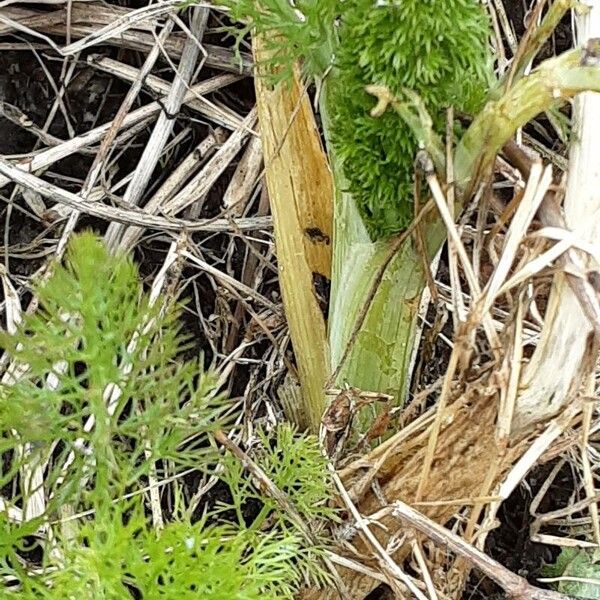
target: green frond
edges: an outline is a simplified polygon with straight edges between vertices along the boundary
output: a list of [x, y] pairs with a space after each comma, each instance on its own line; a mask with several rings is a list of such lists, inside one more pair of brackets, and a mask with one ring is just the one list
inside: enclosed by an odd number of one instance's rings
[[[37, 290], [41, 303], [39, 312], [26, 318], [16, 335], [0, 335], [0, 346], [22, 373], [0, 391], [0, 579], [11, 582], [2, 598], [101, 598], [107, 600], [193, 598], [244, 600], [291, 598], [307, 575], [320, 582], [326, 578], [317, 559], [322, 550], [301, 537], [272, 499], [256, 490], [240, 463], [232, 458], [223, 475], [239, 508], [252, 500], [262, 505], [272, 524], [266, 530], [261, 516], [259, 526], [227, 522], [221, 510], [210, 503], [203, 507], [203, 518], [190, 520], [189, 489], [166, 485], [159, 490], [165, 527], [157, 532], [149, 514], [147, 487], [151, 477], [162, 482], [195, 472], [213, 472], [221, 459], [208, 434], [227, 425], [223, 416], [229, 407], [225, 398], [215, 393], [213, 376], [203, 371], [201, 361], [181, 361], [188, 342], [179, 330], [177, 305], [153, 307], [141, 285], [135, 265], [129, 258], [110, 256], [101, 241], [87, 233], [72, 240], [65, 265], [58, 267], [49, 282]], [[332, 512], [319, 501], [327, 496], [327, 471], [315, 440], [283, 428], [273, 447], [261, 436], [266, 448], [255, 457], [284, 491], [298, 496], [298, 510], [308, 518], [324, 518]], [[22, 515], [36, 492], [42, 491], [45, 504], [43, 513], [26, 521], [13, 518], [15, 511]], [[30, 489], [23, 475], [41, 467], [42, 489]], [[51, 541], [44, 528], [52, 527]]]
[[23, 586], [13, 595], [24, 600], [43, 598], [88, 598], [114, 600], [141, 597], [147, 600], [173, 599], [192, 600], [275, 600], [279, 598], [292, 598], [297, 576], [290, 564], [296, 560], [300, 545], [299, 540], [291, 534], [280, 538], [265, 534], [259, 536], [246, 534], [228, 526], [209, 526], [204, 519], [194, 524], [183, 522], [170, 523], [158, 534], [146, 526], [142, 507], [136, 506], [125, 523], [121, 510], [115, 509], [105, 516], [100, 529], [96, 521], [90, 521], [81, 528], [64, 555], [62, 568], [54, 571], [43, 577], [31, 576], [26, 578]]
[[306, 76], [313, 77], [322, 76], [331, 64], [336, 44], [336, 31], [335, 20], [344, 8], [345, 0], [298, 0], [292, 3], [287, 0], [224, 0], [221, 4], [229, 8], [232, 20], [244, 23], [241, 28], [232, 30], [240, 42], [247, 33], [252, 32], [264, 35], [267, 47], [271, 55], [267, 67], [272, 67], [274, 81], [287, 79], [291, 75], [294, 62], [301, 61]]
[[375, 6], [370, 0], [353, 0], [344, 13], [339, 33], [341, 41], [336, 53], [335, 70], [329, 82], [330, 93], [327, 100], [332, 122], [331, 139], [336, 152], [341, 159], [346, 180], [372, 239], [387, 237], [404, 229], [413, 217], [412, 196], [413, 163], [419, 144], [408, 125], [395, 114], [388, 112], [377, 119], [369, 114], [375, 103], [365, 90], [370, 84], [384, 85], [399, 97], [405, 88], [417, 92], [433, 120], [434, 129], [441, 135], [445, 127], [445, 109], [450, 106], [467, 113], [473, 113], [481, 107], [492, 78], [488, 17], [480, 3], [474, 0], [399, 0]]
[[[281, 424], [270, 434], [258, 429], [256, 442], [249, 451], [250, 457], [259, 464], [270, 481], [292, 501], [295, 510], [309, 527], [315, 538], [321, 541], [320, 536], [325, 533], [325, 526], [336, 520], [336, 511], [329, 506], [330, 492], [333, 484], [316, 436], [301, 434], [287, 424]], [[235, 515], [238, 524], [246, 526], [252, 531], [260, 532], [268, 520], [277, 524], [276, 530], [284, 535], [301, 536], [295, 524], [277, 502], [264, 494], [254, 482], [244, 477], [243, 467], [232, 455], [225, 455], [224, 460], [224, 477], [231, 494], [231, 501], [219, 503], [219, 513]], [[326, 543], [322, 540], [323, 546], [314, 547], [303, 543], [296, 551], [302, 559], [295, 562], [298, 580], [309, 580], [319, 584], [328, 580], [328, 574], [323, 569], [320, 559]], [[247, 510], [249, 501], [255, 507], [260, 507], [254, 516], [249, 519]]]
[[420, 96], [434, 121], [434, 128], [440, 135], [445, 129], [445, 109], [450, 106], [470, 114], [480, 109], [493, 79], [492, 59], [489, 45], [491, 29], [485, 9], [478, 0], [391, 0], [380, 2], [372, 0], [298, 0], [293, 3], [286, 0], [227, 0], [225, 4], [231, 9], [231, 17], [246, 24], [237, 34], [242, 37], [249, 32], [264, 34], [271, 53], [268, 66], [273, 67], [276, 80], [287, 79], [295, 61], [301, 61], [308, 76], [320, 77], [331, 67], [327, 80], [328, 92], [325, 99], [331, 126], [328, 136], [341, 162], [348, 188], [372, 239], [386, 238], [404, 229], [413, 216], [412, 199], [413, 161], [419, 144], [408, 126], [395, 114], [385, 114], [378, 119], [369, 115], [374, 103], [364, 89], [370, 85], [385, 85], [397, 96], [404, 89], [410, 89]]
[[[0, 335], [0, 346], [17, 362], [30, 367], [17, 384], [5, 388], [0, 399], [0, 421], [5, 430], [14, 432], [4, 443], [16, 449], [24, 440], [39, 447], [59, 442], [55, 458], [64, 461], [74, 452], [75, 457], [70, 469], [92, 480], [102, 472], [108, 479], [103, 493], [119, 494], [141, 477], [158, 461], [172, 460], [182, 469], [196, 463], [206, 447], [206, 433], [222, 425], [221, 416], [225, 409], [223, 398], [212, 395], [211, 377], [202, 373], [200, 364], [181, 363], [180, 357], [187, 341], [178, 330], [176, 305], [163, 313], [151, 306], [142, 289], [135, 266], [129, 258], [110, 256], [99, 239], [83, 234], [70, 247], [65, 265], [58, 267], [50, 281], [39, 289], [40, 311], [25, 319], [22, 330], [16, 336]], [[76, 482], [70, 490], [75, 494], [85, 493], [93, 505], [97, 499], [93, 489], [80, 490]], [[95, 468], [91, 470], [85, 452], [91, 452]], [[60, 481], [58, 474], [50, 472], [48, 482]], [[61, 499], [70, 486], [61, 484]], [[91, 428], [86, 424], [91, 417], [96, 424]], [[116, 393], [109, 408], [108, 395]], [[47, 384], [53, 377], [58, 383], [54, 386]], [[12, 461], [20, 460], [18, 453], [13, 453]]]

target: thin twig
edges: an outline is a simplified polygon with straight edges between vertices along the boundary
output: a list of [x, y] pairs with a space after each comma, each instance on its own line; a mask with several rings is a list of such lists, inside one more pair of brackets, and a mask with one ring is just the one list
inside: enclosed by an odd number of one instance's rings
[[0, 175], [4, 175], [8, 180], [38, 192], [44, 197], [59, 203], [65, 204], [79, 211], [105, 220], [118, 222], [122, 224], [167, 231], [180, 231], [184, 229], [191, 231], [227, 231], [237, 228], [242, 230], [266, 228], [272, 226], [272, 219], [268, 217], [260, 217], [232, 220], [233, 225], [226, 219], [187, 220], [175, 218], [168, 218], [151, 215], [139, 210], [105, 206], [97, 202], [86, 201], [79, 196], [45, 181], [16, 167], [0, 159]]
[[504, 589], [509, 600], [569, 600], [568, 596], [552, 591], [539, 589], [528, 583], [526, 579], [514, 574], [484, 553], [469, 544], [457, 535], [431, 520], [401, 501], [393, 503], [393, 515], [421, 532], [438, 544], [453, 551], [459, 556], [469, 561], [474, 566]]

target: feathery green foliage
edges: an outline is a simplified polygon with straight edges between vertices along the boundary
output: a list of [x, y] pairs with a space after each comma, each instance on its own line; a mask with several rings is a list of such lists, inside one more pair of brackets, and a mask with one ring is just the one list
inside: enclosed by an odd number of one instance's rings
[[291, 76], [293, 65], [296, 61], [302, 60], [304, 72], [311, 77], [321, 77], [331, 64], [336, 44], [336, 33], [335, 20], [344, 8], [344, 0], [298, 0], [293, 3], [286, 0], [269, 0], [258, 2], [251, 0], [226, 0], [220, 4], [229, 7], [232, 20], [246, 24], [234, 32], [239, 42], [251, 30], [267, 35], [266, 44], [272, 55], [269, 61], [277, 80], [283, 80]]
[[385, 85], [399, 97], [405, 89], [416, 92], [433, 118], [435, 128], [440, 134], [445, 129], [445, 109], [450, 106], [466, 113], [473, 113], [481, 107], [493, 77], [491, 54], [489, 50], [490, 26], [484, 7], [476, 0], [391, 0], [384, 2], [369, 0], [335, 0], [295, 2], [295, 8], [286, 0], [229, 0], [233, 18], [246, 19], [248, 30], [253, 28], [260, 33], [280, 33], [279, 37], [266, 36], [275, 51], [271, 60], [282, 69], [280, 78], [289, 74], [293, 61], [303, 58], [306, 74], [323, 77], [328, 66], [333, 67], [327, 78], [326, 111], [330, 120], [328, 135], [334, 150], [342, 162], [345, 179], [373, 241], [402, 231], [412, 219], [412, 185], [413, 163], [418, 144], [409, 127], [393, 113], [375, 119], [369, 114], [375, 103], [365, 90], [366, 86], [373, 84]]
[[[39, 289], [40, 311], [27, 318], [16, 335], [0, 334], [0, 345], [13, 361], [13, 379], [0, 389], [0, 585], [9, 584], [3, 597], [36, 598], [220, 598], [247, 600], [291, 598], [305, 576], [321, 582], [325, 577], [316, 559], [321, 551], [305, 541], [275, 503], [258, 490], [235, 458], [225, 456], [223, 481], [229, 483], [232, 499], [227, 511], [241, 514], [242, 520], [227, 519], [222, 507], [205, 505], [202, 518], [191, 518], [197, 512], [188, 505], [193, 492], [177, 483], [186, 474], [199, 471], [213, 474], [222, 457], [211, 440], [211, 432], [226, 425], [223, 416], [229, 403], [215, 392], [212, 377], [203, 372], [199, 361], [182, 362], [181, 357], [189, 342], [179, 331], [177, 307], [159, 308], [151, 305], [131, 259], [110, 257], [101, 242], [91, 235], [81, 235], [72, 243], [65, 266], [57, 269], [50, 281]], [[282, 427], [271, 434], [261, 433], [252, 455], [315, 528], [333, 515], [323, 503], [327, 496], [328, 474], [315, 439]], [[153, 527], [147, 487], [151, 479], [163, 482], [159, 490], [163, 529]], [[246, 509], [251, 500], [263, 507], [255, 513]], [[32, 510], [39, 501], [46, 504], [33, 515]]]
[[[276, 439], [270, 440], [263, 430], [258, 431], [258, 443], [252, 454], [255, 461], [259, 463], [271, 481], [282, 491], [293, 497], [296, 510], [307, 520], [329, 521], [334, 518], [334, 513], [327, 503], [327, 497], [323, 493], [323, 464], [317, 439], [313, 436], [299, 436], [289, 425], [278, 427]], [[252, 529], [260, 529], [263, 525], [264, 519], [269, 515], [277, 519], [279, 526], [282, 530], [289, 530], [292, 526], [284, 512], [280, 514], [276, 511], [277, 506], [274, 500], [266, 498], [254, 489], [252, 482], [245, 478], [242, 465], [234, 457], [226, 456], [224, 461], [227, 466], [223, 479], [227, 482], [232, 493], [232, 502], [223, 504], [221, 508], [227, 510], [234, 506], [239, 525], [245, 522], [242, 509], [245, 502], [253, 500], [263, 505], [259, 514], [253, 521]]]
[[395, 115], [387, 113], [376, 119], [369, 114], [375, 103], [364, 89], [371, 84], [385, 85], [394, 93], [400, 95], [407, 89], [417, 93], [432, 117], [435, 131], [442, 133], [445, 127], [445, 109], [450, 106], [467, 113], [475, 113], [482, 105], [492, 76], [490, 55], [488, 51], [489, 29], [488, 18], [482, 6], [474, 0], [401, 0], [375, 6], [371, 0], [354, 0], [344, 12], [335, 62], [336, 69], [329, 84], [328, 106], [332, 122], [331, 139], [335, 150], [342, 160], [345, 178], [372, 239], [379, 239], [397, 233], [406, 227], [413, 218], [412, 195], [413, 162], [418, 148], [417, 141], [408, 126]]

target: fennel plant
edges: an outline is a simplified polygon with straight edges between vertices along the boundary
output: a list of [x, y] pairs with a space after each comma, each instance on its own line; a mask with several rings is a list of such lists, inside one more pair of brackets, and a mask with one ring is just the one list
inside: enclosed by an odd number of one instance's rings
[[[190, 598], [254, 600], [292, 597], [305, 581], [323, 581], [325, 576], [319, 561], [322, 548], [306, 541], [285, 512], [253, 482], [235, 457], [221, 454], [211, 434], [228, 424], [224, 415], [230, 408], [227, 399], [215, 393], [212, 375], [204, 372], [200, 360], [182, 361], [190, 341], [179, 329], [177, 306], [153, 307], [130, 258], [110, 256], [101, 241], [88, 233], [73, 240], [65, 266], [57, 268], [49, 282], [37, 290], [41, 310], [26, 318], [15, 335], [0, 334], [0, 345], [12, 360], [13, 372], [0, 390], [0, 584], [3, 598], [185, 599]], [[268, 434], [260, 430], [254, 449], [247, 451], [317, 534], [321, 523], [330, 519], [333, 511], [325, 505], [329, 481], [317, 440], [283, 425]], [[199, 507], [194, 499], [198, 481], [205, 474], [218, 476], [227, 492], [222, 503], [206, 502]]]
[[271, 52], [267, 60], [274, 79], [286, 79], [297, 60], [303, 65], [305, 76], [318, 82], [321, 116], [335, 183], [334, 242], [329, 320], [328, 324], [333, 386], [351, 385], [365, 391], [391, 394], [402, 404], [408, 389], [407, 379], [419, 302], [426, 283], [426, 267], [446, 238], [441, 218], [430, 212], [421, 224], [425, 249], [419, 252], [412, 229], [416, 199], [422, 207], [425, 198], [415, 198], [414, 162], [418, 149], [426, 149], [442, 182], [446, 177], [444, 138], [448, 107], [462, 118], [453, 123], [453, 164], [457, 212], [492, 168], [496, 155], [517, 130], [540, 113], [557, 108], [581, 91], [597, 89], [600, 80], [593, 47], [575, 50], [545, 62], [525, 76], [526, 69], [567, 10], [578, 6], [574, 0], [557, 0], [515, 58], [513, 67], [498, 80], [494, 76], [490, 44], [491, 30], [484, 6], [476, 0], [295, 0], [225, 0], [233, 18], [244, 22], [239, 36], [251, 31], [263, 37]]
[[[246, 26], [238, 35], [251, 31], [264, 35], [271, 50], [270, 61], [282, 80], [290, 74], [294, 61], [301, 60], [306, 75], [323, 84], [320, 99], [322, 120], [335, 180], [334, 247], [329, 324], [329, 338], [332, 368], [336, 373], [335, 386], [351, 385], [364, 390], [391, 394], [401, 403], [407, 390], [407, 367], [412, 348], [417, 307], [426, 281], [425, 261], [410, 240], [387, 267], [381, 282], [375, 276], [387, 259], [394, 238], [408, 227], [414, 214], [413, 162], [420, 143], [409, 125], [390, 112], [374, 119], [370, 113], [375, 103], [365, 88], [374, 82], [399, 92], [408, 87], [419, 95], [433, 120], [433, 128], [439, 133], [445, 129], [446, 108], [450, 106], [471, 114], [480, 109], [493, 79], [488, 18], [482, 5], [474, 0], [400, 0], [376, 3], [371, 0], [298, 1], [293, 6], [285, 0], [228, 0], [233, 19], [245, 20]], [[373, 286], [378, 288], [359, 328], [354, 330]], [[433, 245], [439, 246], [443, 236]]]

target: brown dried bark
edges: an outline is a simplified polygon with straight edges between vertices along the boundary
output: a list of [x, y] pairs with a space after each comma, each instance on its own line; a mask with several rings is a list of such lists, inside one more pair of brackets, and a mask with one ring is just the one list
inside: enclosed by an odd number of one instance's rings
[[[524, 447], [519, 443], [516, 448], [500, 448], [494, 435], [497, 412], [497, 399], [494, 391], [475, 388], [463, 395], [445, 409], [438, 441], [430, 473], [419, 499], [423, 501], [444, 501], [480, 496], [491, 472], [494, 483], [504, 473]], [[394, 438], [372, 452], [362, 464], [374, 464], [386, 451], [390, 455], [377, 473], [377, 481], [387, 501], [401, 500], [410, 505], [416, 503], [421, 471], [425, 460], [430, 432], [428, 428], [394, 448]], [[343, 578], [354, 599], [363, 598], [379, 584], [371, 578], [356, 572], [346, 571]], [[423, 514], [440, 523], [446, 523], [455, 513], [458, 507], [456, 503], [422, 508]], [[358, 499], [357, 505], [362, 515], [373, 514], [382, 508], [380, 501], [370, 488], [362, 499]], [[366, 470], [358, 465], [342, 473], [343, 482], [349, 491], [356, 486], [360, 487], [360, 481]], [[302, 597], [307, 599], [332, 600], [339, 597], [334, 590], [310, 590]], [[390, 534], [397, 534], [400, 528], [399, 522], [390, 515], [380, 519]], [[384, 544], [390, 537], [379, 526], [371, 529]], [[360, 553], [370, 556], [371, 552], [358, 538], [353, 541]], [[400, 561], [404, 552], [400, 551], [394, 558]]]

